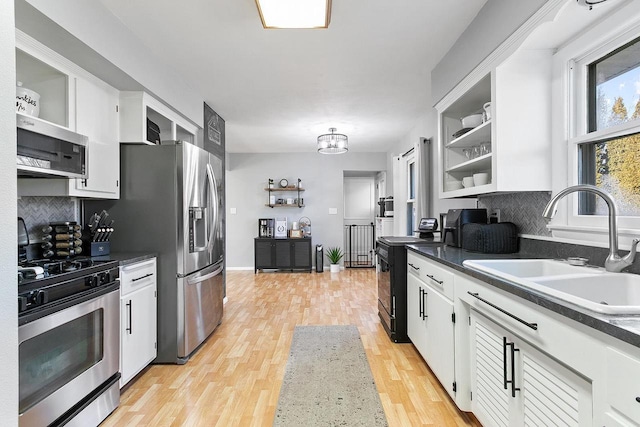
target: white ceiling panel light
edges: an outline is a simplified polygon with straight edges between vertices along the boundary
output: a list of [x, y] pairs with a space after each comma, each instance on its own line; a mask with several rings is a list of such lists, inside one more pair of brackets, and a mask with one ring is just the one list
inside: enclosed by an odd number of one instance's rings
[[264, 29], [282, 29], [327, 28], [329, 24], [331, 15], [331, 0], [256, 0], [256, 2]]
[[348, 152], [348, 137], [343, 134], [335, 134], [336, 128], [329, 128], [330, 134], [326, 134], [318, 136], [317, 141], [317, 149], [319, 153], [326, 154], [340, 154]]

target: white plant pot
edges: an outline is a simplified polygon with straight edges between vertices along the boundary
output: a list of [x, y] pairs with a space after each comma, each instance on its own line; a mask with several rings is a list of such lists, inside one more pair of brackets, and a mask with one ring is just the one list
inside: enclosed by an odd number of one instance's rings
[[330, 264], [330, 272], [332, 273], [336, 273], [340, 272], [340, 265], [338, 264]]

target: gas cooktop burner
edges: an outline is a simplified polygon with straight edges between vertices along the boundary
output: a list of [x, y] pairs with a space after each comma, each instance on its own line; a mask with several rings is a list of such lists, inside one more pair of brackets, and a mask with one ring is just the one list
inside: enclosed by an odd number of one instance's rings
[[55, 260], [47, 259], [24, 262], [18, 268], [18, 302], [19, 322], [27, 322], [34, 316], [38, 316], [48, 310], [54, 310], [58, 304], [66, 304], [69, 300], [93, 293], [103, 288], [114, 286], [118, 286], [117, 281], [119, 274], [118, 261], [104, 260], [97, 261], [89, 257], [64, 260]]
[[38, 270], [38, 269], [46, 276], [50, 276], [67, 272], [75, 271], [84, 268], [90, 267], [98, 263], [89, 258], [74, 258], [76, 259], [60, 260], [54, 260], [46, 259], [29, 261], [22, 263], [19, 267], [19, 271]]

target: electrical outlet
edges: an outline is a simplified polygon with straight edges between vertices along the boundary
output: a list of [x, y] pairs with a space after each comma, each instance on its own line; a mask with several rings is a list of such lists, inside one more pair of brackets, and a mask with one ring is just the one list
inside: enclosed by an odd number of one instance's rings
[[500, 209], [492, 209], [490, 215], [490, 223], [497, 223], [501, 222], [501, 216]]

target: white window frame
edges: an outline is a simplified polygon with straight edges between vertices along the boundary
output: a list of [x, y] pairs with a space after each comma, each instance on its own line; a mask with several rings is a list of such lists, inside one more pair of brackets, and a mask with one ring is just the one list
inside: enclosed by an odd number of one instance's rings
[[[419, 190], [418, 187], [418, 173], [415, 155], [415, 151], [413, 151], [405, 157], [406, 165], [406, 183], [407, 199], [406, 204], [407, 208], [406, 212], [407, 218], [410, 214], [412, 218], [412, 228], [417, 228], [417, 195]], [[411, 197], [411, 165], [413, 165], [413, 178], [414, 198]], [[413, 235], [413, 230], [409, 230], [409, 224], [407, 221], [407, 235]]]
[[[564, 140], [564, 154], [554, 150], [554, 157], [567, 159], [567, 172], [566, 179], [554, 179], [554, 194], [565, 187], [579, 184], [578, 167], [579, 157], [578, 144], [640, 132], [640, 120], [631, 121], [599, 131], [588, 132], [588, 96], [587, 77], [588, 65], [640, 36], [640, 8], [635, 1], [625, 7], [582, 32], [580, 36], [567, 44], [558, 51], [554, 63], [554, 75], [565, 83], [555, 87], [564, 87], [564, 95], [554, 98], [554, 111], [562, 114], [554, 114], [555, 118], [564, 122], [561, 126], [561, 137], [554, 137], [554, 143], [561, 147]], [[579, 241], [606, 242], [608, 234], [608, 220], [607, 216], [585, 215], [578, 215], [578, 195], [574, 193], [564, 198], [568, 201], [559, 210], [558, 220], [553, 221], [549, 227], [555, 237], [561, 237]], [[640, 235], [640, 217], [618, 217], [618, 233], [623, 247], [629, 244], [631, 239]], [[559, 166], [561, 162], [554, 162], [553, 166]]]

